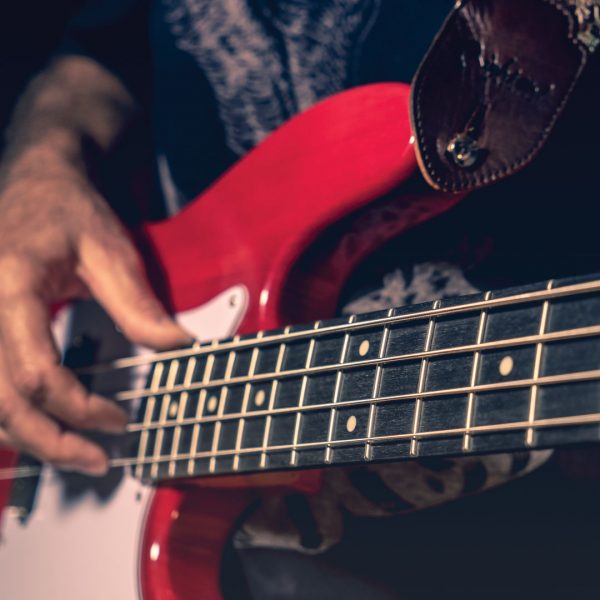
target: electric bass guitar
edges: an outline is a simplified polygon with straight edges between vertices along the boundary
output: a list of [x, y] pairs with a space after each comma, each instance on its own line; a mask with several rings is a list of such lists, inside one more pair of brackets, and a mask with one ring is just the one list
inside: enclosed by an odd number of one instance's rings
[[419, 185], [408, 110], [409, 88], [400, 84], [379, 84], [352, 89], [324, 101], [282, 126], [176, 217], [146, 226], [136, 235], [154, 281], [165, 303], [200, 341], [191, 347], [156, 354], [140, 348], [130, 351], [113, 326], [86, 304], [65, 308], [56, 316], [55, 329], [65, 351], [65, 359], [89, 386], [128, 406], [132, 417], [126, 435], [105, 440], [113, 469], [101, 480], [68, 474], [5, 453], [0, 546], [0, 596], [14, 600], [37, 598], [178, 600], [222, 598], [219, 580], [222, 552], [237, 519], [253, 500], [278, 488], [317, 491], [321, 475], [314, 467], [547, 447], [569, 443], [598, 441], [600, 429], [600, 277], [565, 280], [352, 317], [333, 319], [341, 288], [356, 265], [381, 244], [459, 203], [463, 196], [440, 194]]

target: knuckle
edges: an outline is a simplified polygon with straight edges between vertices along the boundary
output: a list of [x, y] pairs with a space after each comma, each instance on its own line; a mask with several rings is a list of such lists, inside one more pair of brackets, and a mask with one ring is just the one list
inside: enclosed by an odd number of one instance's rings
[[[146, 330], [131, 319], [123, 318], [119, 325], [119, 329], [125, 338], [135, 343], [143, 345], [146, 343], [148, 337]], [[141, 314], [136, 317], [140, 318]]]
[[18, 450], [18, 449], [14, 444], [14, 443], [11, 439], [5, 432], [0, 429], [0, 449], [5, 449], [3, 448]]
[[0, 295], [3, 297], [9, 297], [15, 295], [19, 295], [26, 291], [30, 290], [34, 281], [36, 280], [38, 273], [37, 265], [30, 258], [18, 253], [8, 252], [4, 252], [0, 254]]
[[128, 240], [124, 239], [121, 243], [116, 246], [115, 251], [115, 258], [119, 261], [130, 271], [140, 271], [142, 267], [142, 262], [138, 253]]
[[23, 256], [18, 253], [10, 251], [0, 251], [0, 273], [3, 278], [7, 272], [12, 275], [15, 271], [19, 271], [22, 265], [25, 261]]
[[10, 428], [11, 416], [11, 411], [9, 408], [9, 404], [4, 398], [0, 398], [0, 428], [6, 429]]
[[38, 453], [38, 457], [43, 461], [48, 462], [55, 465], [58, 465], [65, 462], [65, 457], [60, 445], [57, 441], [46, 441], [40, 449]]
[[119, 222], [112, 218], [110, 219], [102, 219], [96, 224], [97, 226], [93, 232], [90, 232], [96, 242], [99, 242], [105, 252], [113, 257], [130, 257], [135, 254], [135, 250], [125, 231]]
[[13, 382], [17, 390], [24, 396], [37, 404], [41, 401], [45, 388], [45, 372], [41, 369], [37, 369], [22, 367], [16, 370], [13, 374]]
[[93, 427], [93, 419], [87, 403], [82, 403], [78, 402], [71, 405], [70, 409], [69, 420], [74, 427], [80, 429], [87, 429]]
[[155, 325], [160, 323], [160, 315], [157, 310], [146, 309], [140, 307], [136, 314], [130, 318], [124, 318], [121, 322], [121, 329], [126, 338], [136, 343], [144, 345], [152, 345], [158, 343], [156, 329]]
[[147, 321], [168, 323], [168, 318], [164, 308], [152, 293], [151, 290], [141, 289], [139, 295], [136, 299], [136, 316], [141, 317], [140, 323], [146, 324]]
[[91, 428], [94, 424], [92, 411], [90, 409], [89, 397], [88, 393], [85, 389], [73, 375], [72, 373], [62, 367], [56, 367], [56, 377], [62, 379], [61, 389], [68, 403], [65, 407], [66, 414], [66, 418], [70, 424], [76, 428], [81, 429]]

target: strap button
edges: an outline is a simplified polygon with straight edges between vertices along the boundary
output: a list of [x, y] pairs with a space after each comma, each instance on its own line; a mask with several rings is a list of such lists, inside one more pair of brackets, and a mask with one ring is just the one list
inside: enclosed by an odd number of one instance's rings
[[462, 133], [455, 136], [448, 144], [445, 151], [455, 164], [462, 168], [466, 168], [473, 167], [481, 157], [482, 153], [475, 140], [466, 134]]

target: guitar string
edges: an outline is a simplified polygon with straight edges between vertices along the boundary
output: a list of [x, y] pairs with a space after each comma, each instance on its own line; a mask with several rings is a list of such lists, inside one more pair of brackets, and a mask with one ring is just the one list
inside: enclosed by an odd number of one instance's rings
[[[308, 450], [323, 449], [330, 447], [362, 445], [369, 443], [376, 446], [381, 444], [404, 440], [409, 441], [413, 438], [426, 438], [461, 436], [467, 433], [474, 436], [522, 430], [526, 430], [531, 427], [535, 429], [544, 429], [556, 427], [571, 427], [600, 424], [600, 413], [590, 413], [588, 414], [539, 419], [532, 422], [528, 420], [505, 423], [418, 432], [413, 432], [327, 441], [309, 442], [271, 446], [267, 448], [258, 447], [210, 451], [155, 457], [148, 457], [141, 460], [137, 458], [130, 457], [111, 459], [108, 466], [112, 469], [132, 466], [149, 465], [162, 463], [199, 460], [205, 458], [219, 458], [236, 455], [256, 454], [263, 452], [274, 453], [295, 450]], [[39, 475], [43, 467], [31, 466], [23, 466], [0, 469], [0, 480], [30, 477]]]
[[139, 423], [130, 423], [127, 427], [127, 433], [136, 433], [153, 430], [162, 430], [176, 427], [194, 425], [204, 425], [210, 423], [237, 420], [244, 418], [250, 419], [287, 414], [295, 415], [300, 413], [327, 410], [334, 407], [349, 408], [373, 404], [377, 405], [414, 400], [417, 396], [421, 398], [437, 398], [445, 396], [454, 396], [526, 388], [536, 385], [540, 386], [561, 385], [559, 384], [596, 381], [600, 380], [600, 369], [563, 374], [551, 375], [540, 377], [465, 386], [418, 392], [341, 401], [335, 403], [329, 402], [317, 404], [304, 404], [300, 406], [292, 406], [250, 411], [209, 415], [169, 421], [166, 420], [147, 424]]
[[444, 348], [391, 356], [309, 367], [233, 377], [183, 384], [173, 385], [155, 389], [146, 388], [121, 390], [113, 393], [112, 399], [118, 402], [124, 402], [152, 396], [213, 389], [225, 386], [229, 387], [241, 384], [253, 384], [316, 374], [322, 374], [363, 368], [371, 366], [378, 366], [421, 359], [440, 358], [479, 351], [506, 349], [519, 346], [570, 340], [594, 336], [600, 336], [600, 325], [592, 326], [492, 341]]
[[546, 289], [485, 300], [476, 301], [465, 304], [448, 306], [436, 309], [428, 309], [412, 313], [335, 325], [327, 326], [317, 329], [308, 329], [279, 334], [267, 335], [260, 331], [261, 337], [254, 337], [241, 340], [239, 336], [234, 336], [231, 341], [202, 344], [196, 343], [187, 348], [123, 358], [95, 365], [85, 366], [74, 369], [77, 373], [85, 375], [136, 367], [179, 358], [196, 357], [222, 352], [275, 344], [338, 333], [350, 332], [368, 328], [449, 315], [518, 304], [600, 291], [600, 280], [569, 285], [557, 288]]
[[[593, 370], [564, 375], [547, 376], [536, 379], [517, 380], [457, 388], [421, 392], [420, 397], [436, 397], [450, 395], [450, 396], [489, 391], [493, 391], [529, 387], [535, 383], [539, 386], [554, 385], [587, 381], [600, 381], [600, 370]], [[184, 427], [198, 424], [203, 425], [212, 422], [244, 418], [257, 418], [269, 415], [324, 410], [332, 407], [331, 403], [315, 405], [305, 405], [301, 407], [287, 407], [278, 409], [225, 414], [221, 416], [195, 418], [164, 423], [157, 423], [150, 426], [137, 426], [137, 424], [129, 424], [127, 433], [139, 433], [153, 429], [164, 429], [168, 427]], [[345, 408], [350, 408], [354, 406], [378, 404], [414, 399], [415, 394], [399, 395], [357, 400], [344, 402], [335, 406]], [[463, 428], [459, 431], [470, 434], [478, 428]], [[185, 458], [173, 458], [173, 460], [190, 460], [189, 456]], [[266, 451], [272, 451], [273, 447], [266, 446]], [[416, 435], [426, 435], [428, 432], [421, 432]], [[144, 464], [142, 461], [130, 464]], [[335, 445], [339, 440], [331, 442]], [[375, 444], [378, 438], [373, 438]], [[349, 442], [343, 439], [344, 444]], [[22, 467], [27, 470], [31, 467]], [[357, 440], [348, 440], [352, 442]], [[219, 452], [215, 456], [219, 456]]]
[[[146, 364], [174, 358], [178, 356], [196, 356], [238, 347], [239, 345], [254, 346], [259, 342], [263, 344], [274, 343], [277, 338], [290, 339], [286, 336], [297, 337], [312, 337], [318, 332], [319, 334], [365, 328], [408, 320], [424, 319], [429, 315], [440, 316], [444, 314], [460, 312], [467, 312], [482, 308], [487, 308], [533, 301], [549, 297], [554, 298], [600, 290], [600, 281], [588, 282], [590, 283], [576, 284], [553, 289], [534, 292], [529, 292], [506, 297], [482, 301], [434, 310], [428, 310], [410, 314], [359, 322], [350, 326], [346, 325], [331, 326], [318, 330], [308, 330], [258, 339], [248, 339], [241, 343], [235, 340], [226, 344], [208, 346], [198, 350], [197, 344], [184, 351], [165, 352], [143, 357], [133, 357], [114, 361], [105, 365], [80, 369], [80, 372], [97, 372], [105, 367], [113, 370]], [[568, 337], [576, 337], [584, 335], [596, 335], [595, 328], [582, 328], [581, 331], [575, 330], [570, 330], [566, 332], [555, 332], [549, 335], [563, 334]], [[447, 353], [469, 352], [466, 348], [455, 347], [455, 348], [433, 351], [438, 356], [442, 356]], [[394, 401], [394, 397], [358, 401], [362, 404], [376, 402]], [[589, 376], [590, 372], [584, 372], [575, 380], [584, 380], [597, 379]], [[501, 382], [514, 386], [519, 383], [523, 386], [527, 384], [525, 379], [520, 382]], [[549, 334], [541, 336], [530, 336], [542, 341], [547, 341]], [[404, 360], [402, 355], [398, 357], [387, 357], [387, 360]], [[252, 411], [249, 416], [257, 416], [264, 411]], [[439, 394], [446, 395], [451, 392], [442, 389]], [[156, 390], [155, 395], [163, 394], [163, 390]], [[514, 338], [519, 341], [526, 343], [525, 338]], [[312, 405], [308, 405], [304, 410], [313, 410]], [[425, 354], [415, 353], [414, 359]], [[128, 390], [124, 393], [133, 393], [135, 390]], [[507, 340], [505, 345], [511, 345], [511, 341]], [[325, 408], [329, 405], [325, 404], [318, 407]], [[278, 376], [286, 375], [282, 371]], [[557, 379], [553, 383], [563, 382]], [[138, 390], [135, 397], [140, 397]], [[216, 382], [211, 382], [214, 387]], [[199, 419], [199, 424], [204, 421]], [[379, 364], [375, 360], [373, 364]], [[4, 471], [0, 468], [0, 474]], [[142, 394], [147, 391], [141, 390]], [[494, 386], [500, 387], [498, 383]]]
[[[424, 398], [450, 396], [531, 387], [535, 383], [542, 386], [600, 380], [600, 370], [592, 370], [560, 375], [545, 376], [537, 379], [527, 379], [504, 381], [487, 384], [425, 391], [420, 395]], [[283, 414], [295, 414], [312, 411], [326, 410], [332, 408], [332, 403], [323, 403], [293, 407], [283, 407], [266, 410], [247, 411], [238, 413], [225, 413], [221, 415], [204, 415], [199, 418], [189, 418], [146, 425], [135, 423], [127, 425], [127, 433], [141, 433], [145, 431], [197, 425], [205, 425], [212, 422], [220, 422], [246, 418], [258, 418]], [[400, 395], [394, 395], [346, 401], [340, 404], [345, 408], [367, 405], [377, 405], [387, 403], [413, 400], [416, 394], [409, 393]], [[590, 335], [596, 332], [596, 328], [582, 328], [578, 330], [570, 330], [558, 333], [567, 334], [569, 339], [584, 331]], [[530, 336], [531, 341], [546, 340], [552, 334], [546, 334], [541, 336]], [[166, 395], [163, 390], [155, 390], [154, 395]], [[421, 356], [429, 353], [420, 353]], [[477, 348], [477, 344], [472, 347]]]

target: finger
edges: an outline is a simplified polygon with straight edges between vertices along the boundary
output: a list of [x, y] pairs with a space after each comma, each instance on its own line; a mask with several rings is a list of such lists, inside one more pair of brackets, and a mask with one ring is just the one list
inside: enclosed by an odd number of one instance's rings
[[9, 365], [5, 358], [7, 354], [0, 344], [0, 441], [43, 460], [65, 469], [73, 469], [94, 475], [104, 474], [108, 467], [108, 458], [102, 449], [95, 444], [72, 432], [65, 431], [53, 420], [29, 404], [28, 400], [19, 394], [9, 379]]
[[2, 426], [8, 435], [11, 443], [19, 449], [45, 462], [49, 462], [58, 468], [66, 470], [75, 470], [92, 475], [102, 475], [106, 473], [109, 467], [108, 458], [101, 448], [88, 440], [73, 432], [60, 430], [60, 426], [35, 408], [28, 405], [24, 398], [16, 401], [13, 397], [12, 407], [9, 413], [3, 419]]
[[81, 241], [80, 256], [81, 263], [79, 273], [96, 299], [100, 302], [129, 339], [139, 344], [159, 349], [165, 349], [190, 344], [193, 340], [168, 314], [148, 284], [140, 258], [132, 244], [126, 239], [110, 243], [103, 239], [103, 244], [89, 238]]
[[47, 308], [41, 299], [24, 293], [9, 303], [5, 302], [0, 304], [0, 331], [2, 339], [2, 356], [8, 368], [5, 376], [11, 380], [15, 389], [20, 395], [71, 426], [78, 428], [93, 429], [109, 432], [123, 432], [127, 421], [127, 416], [113, 402], [98, 395], [88, 393], [71, 372], [58, 365], [58, 353], [50, 331]]
[[101, 431], [109, 433], [124, 433], [128, 420], [127, 413], [116, 405], [115, 402], [94, 393], [89, 393], [70, 371], [59, 366], [55, 366], [46, 372], [44, 378], [44, 394], [40, 402], [40, 408], [75, 428]]
[[0, 448], [2, 448], [11, 447], [12, 443], [10, 438], [6, 431], [2, 428], [0, 428]]

